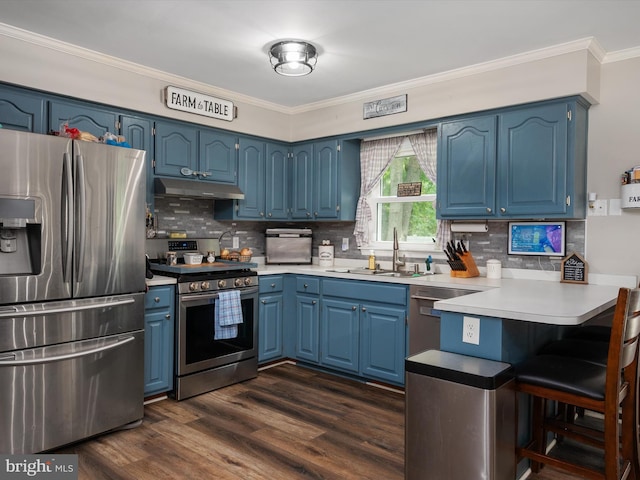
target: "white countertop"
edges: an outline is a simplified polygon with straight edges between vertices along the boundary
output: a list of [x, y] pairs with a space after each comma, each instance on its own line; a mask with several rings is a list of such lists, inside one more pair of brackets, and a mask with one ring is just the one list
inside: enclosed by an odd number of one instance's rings
[[316, 265], [267, 265], [261, 264], [258, 269], [258, 275], [294, 273], [358, 280], [397, 283], [408, 285], [430, 285], [475, 290], [479, 292], [463, 296], [435, 302], [434, 308], [444, 311], [558, 325], [578, 325], [615, 305], [620, 286], [634, 287], [637, 281], [635, 277], [608, 275], [592, 275], [593, 283], [583, 284], [560, 283], [559, 272], [511, 271], [503, 269], [503, 273], [513, 278], [488, 279], [484, 276], [472, 278], [459, 278], [451, 277], [448, 272], [416, 277], [391, 277], [342, 272], [328, 272], [327, 269], [342, 270], [357, 268], [362, 266], [338, 265], [331, 267], [320, 267]]

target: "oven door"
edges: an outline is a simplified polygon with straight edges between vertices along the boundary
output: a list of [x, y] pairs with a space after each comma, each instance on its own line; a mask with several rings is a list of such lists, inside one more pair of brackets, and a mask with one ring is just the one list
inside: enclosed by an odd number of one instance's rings
[[215, 303], [218, 298], [218, 292], [179, 295], [178, 300], [177, 333], [177, 375], [182, 376], [225, 365], [249, 358], [257, 356], [257, 343], [258, 287], [252, 287], [241, 290], [241, 301], [243, 317], [243, 323], [239, 324], [237, 337], [230, 339], [214, 340], [215, 322]]

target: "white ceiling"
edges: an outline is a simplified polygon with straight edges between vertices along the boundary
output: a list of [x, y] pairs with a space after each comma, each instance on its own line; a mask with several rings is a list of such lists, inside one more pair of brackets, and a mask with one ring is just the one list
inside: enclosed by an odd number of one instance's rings
[[[294, 108], [338, 98], [373, 89], [593, 37], [606, 54], [631, 49], [632, 56], [640, 56], [640, 0], [299, 0], [26, 0], [0, 0], [0, 22], [51, 38], [207, 84], [287, 108]], [[303, 39], [316, 45], [320, 53], [316, 71], [305, 77], [283, 77], [272, 72], [266, 51], [271, 44], [283, 38]]]

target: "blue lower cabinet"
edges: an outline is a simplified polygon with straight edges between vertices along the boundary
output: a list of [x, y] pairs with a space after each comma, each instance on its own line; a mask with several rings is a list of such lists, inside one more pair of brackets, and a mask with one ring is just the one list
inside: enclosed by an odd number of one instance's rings
[[268, 295], [260, 295], [259, 304], [259, 324], [258, 359], [259, 363], [280, 358], [283, 356], [283, 297], [282, 293]]
[[172, 390], [173, 369], [174, 333], [174, 309], [175, 287], [171, 285], [151, 287], [145, 296], [145, 334], [144, 339], [145, 343], [144, 362], [144, 392], [145, 396], [153, 395]]
[[399, 384], [404, 384], [404, 362], [406, 350], [406, 308], [400, 307], [389, 307], [366, 303], [361, 305], [360, 330], [360, 369], [363, 376]]
[[319, 363], [320, 358], [319, 351], [319, 330], [320, 310], [318, 297], [313, 295], [296, 294], [296, 331], [295, 354], [297, 359], [315, 363]]
[[360, 314], [358, 304], [351, 301], [332, 299], [323, 299], [322, 304], [321, 335], [321, 364], [354, 373], [359, 373], [359, 332]]

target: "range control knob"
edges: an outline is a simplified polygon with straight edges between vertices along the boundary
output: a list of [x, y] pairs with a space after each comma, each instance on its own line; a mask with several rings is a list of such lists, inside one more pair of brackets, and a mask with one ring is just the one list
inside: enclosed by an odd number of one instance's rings
[[250, 277], [246, 277], [244, 280], [245, 287], [246, 286], [251, 286], [252, 284], [252, 278]]
[[220, 288], [221, 289], [226, 287], [226, 281], [224, 280], [219, 280], [218, 283], [218, 288]]
[[203, 281], [201, 284], [201, 289], [204, 291], [209, 289], [210, 287], [210, 283], [207, 281]]
[[189, 284], [189, 290], [193, 292], [198, 291], [199, 289], [199, 285], [197, 282], [193, 282]]
[[237, 287], [241, 287], [243, 284], [243, 279], [241, 278], [236, 278], [234, 281], [234, 286]]

